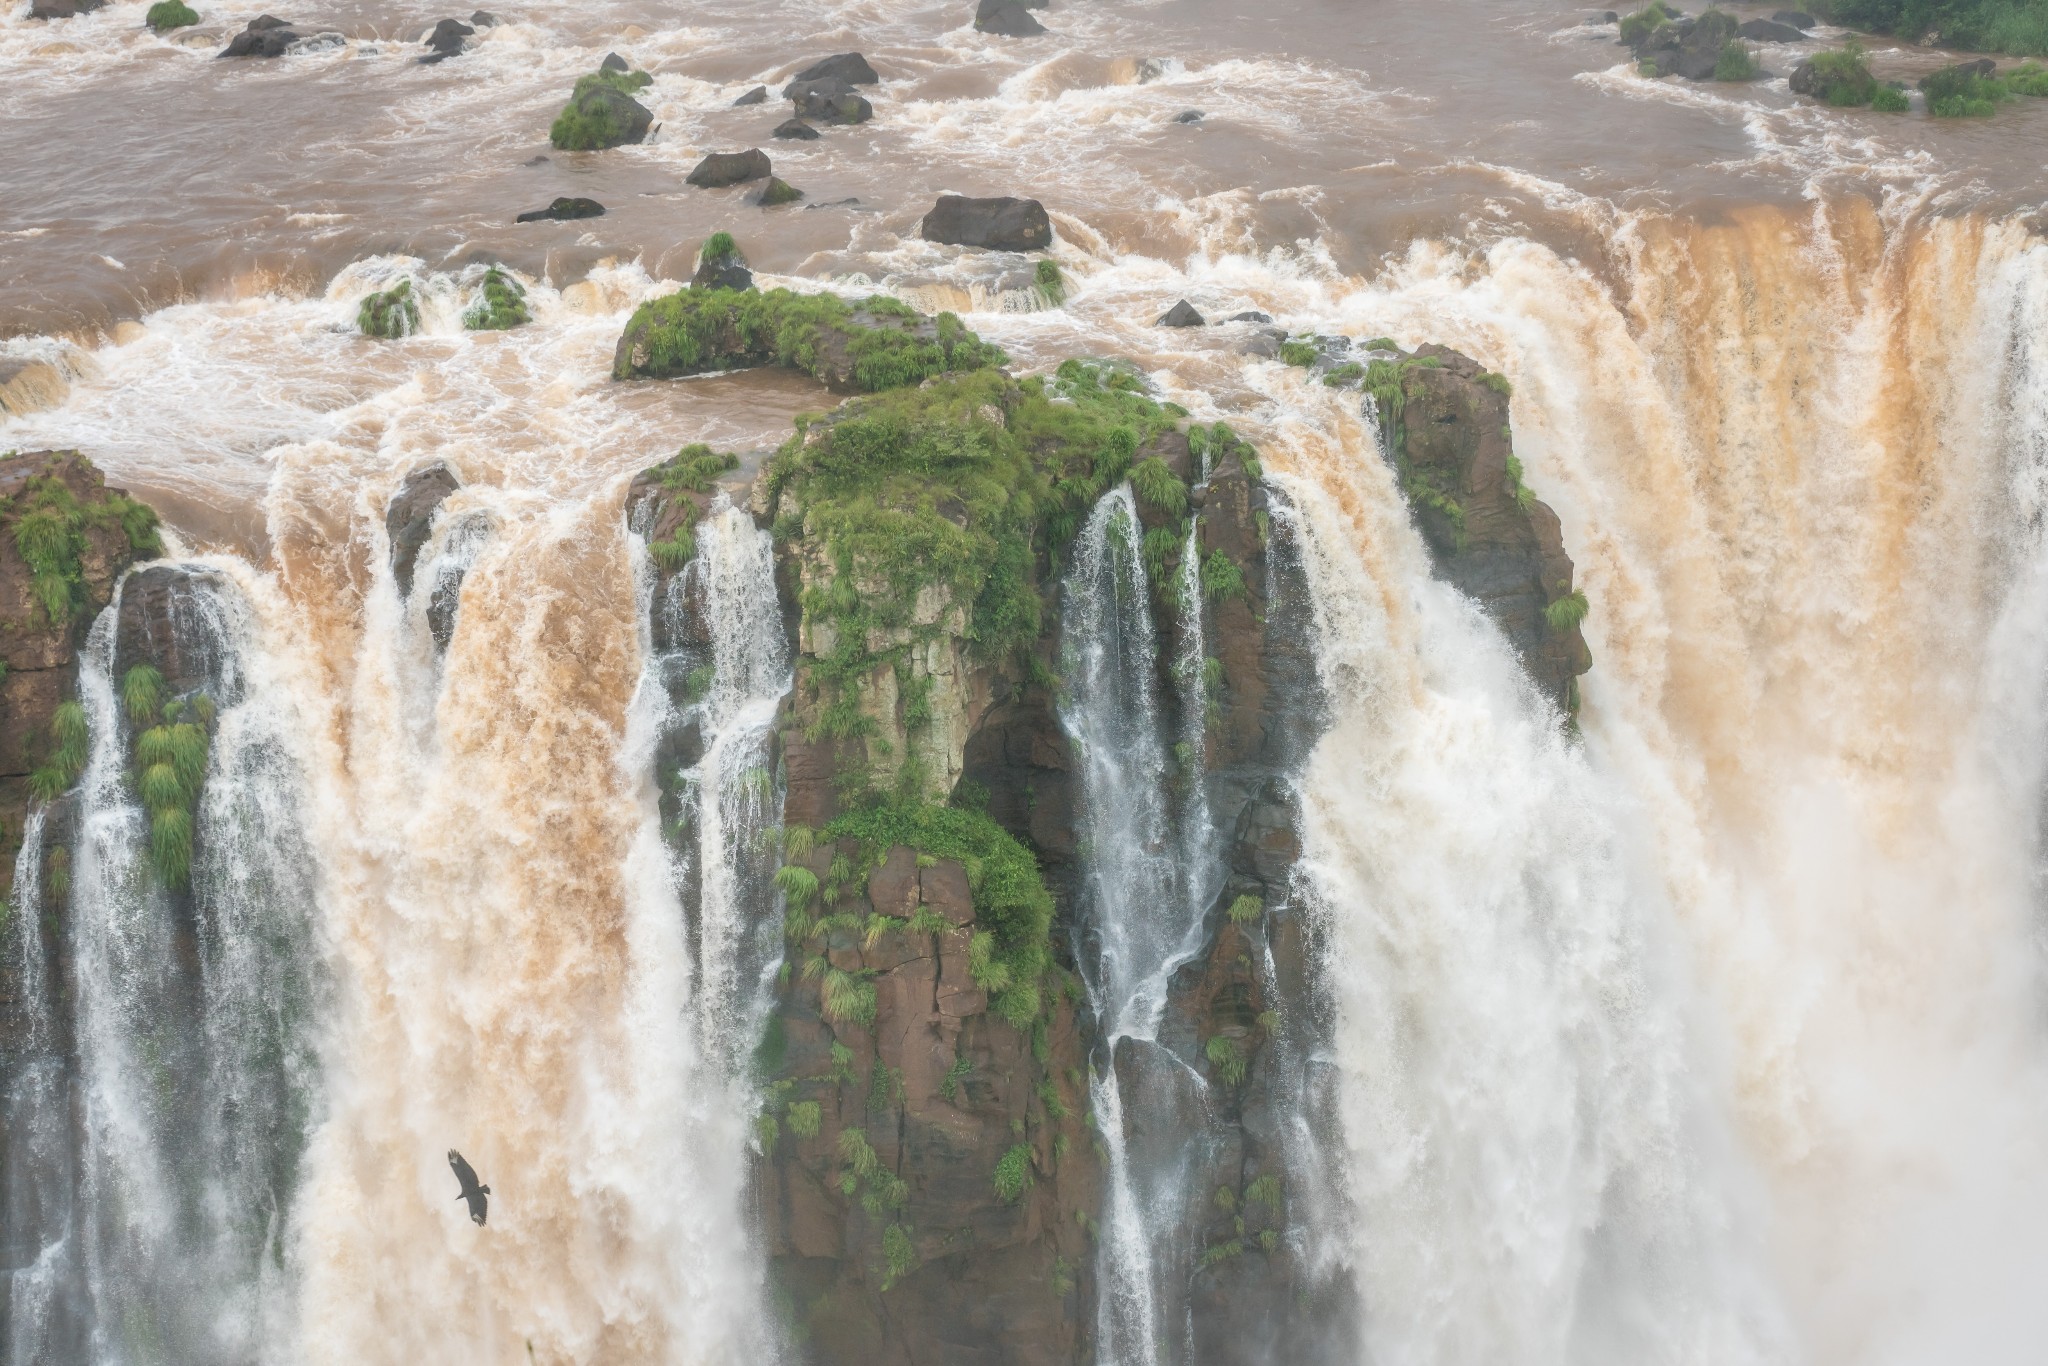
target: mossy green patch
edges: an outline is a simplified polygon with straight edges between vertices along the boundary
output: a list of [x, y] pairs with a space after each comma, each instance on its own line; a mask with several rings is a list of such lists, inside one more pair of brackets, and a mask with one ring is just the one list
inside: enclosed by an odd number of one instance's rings
[[417, 332], [420, 325], [420, 315], [409, 280], [401, 280], [392, 288], [364, 296], [359, 305], [357, 319], [358, 328], [366, 336], [387, 339], [399, 339]]
[[31, 573], [31, 593], [52, 625], [69, 625], [86, 605], [82, 557], [87, 548], [86, 534], [90, 529], [119, 527], [133, 552], [147, 556], [162, 553], [156, 513], [145, 505], [116, 492], [94, 502], [82, 502], [63, 480], [49, 473], [30, 478], [20, 494], [0, 502], [0, 513], [18, 512], [12, 532], [17, 549]]
[[[569, 101], [550, 126], [550, 141], [559, 150], [601, 150], [619, 145], [627, 140], [629, 129], [620, 116], [620, 104], [604, 97], [602, 92], [628, 97], [652, 84], [652, 75], [644, 71], [598, 71], [579, 78]], [[632, 105], [623, 105], [627, 112], [632, 113]]]
[[531, 321], [524, 289], [516, 279], [493, 264], [485, 273], [480, 284], [480, 296], [476, 304], [464, 314], [464, 327], [469, 330], [508, 330]]
[[159, 0], [146, 12], [145, 23], [154, 31], [160, 34], [182, 27], [196, 25], [199, 21], [198, 14], [181, 0]]

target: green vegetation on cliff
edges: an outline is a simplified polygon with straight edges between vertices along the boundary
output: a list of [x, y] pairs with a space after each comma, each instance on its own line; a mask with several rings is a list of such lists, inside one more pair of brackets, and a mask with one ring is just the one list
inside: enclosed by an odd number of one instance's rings
[[16, 547], [31, 573], [33, 595], [52, 625], [70, 623], [86, 604], [82, 558], [87, 549], [87, 531], [98, 528], [119, 528], [133, 551], [150, 556], [162, 552], [155, 511], [119, 492], [93, 502], [82, 502], [70, 487], [53, 473], [30, 478], [20, 495], [0, 501], [0, 514], [18, 513], [12, 532]]
[[914, 385], [946, 372], [978, 370], [1004, 363], [1000, 349], [982, 342], [950, 312], [928, 321], [900, 301], [878, 296], [853, 305], [833, 294], [799, 294], [783, 289], [765, 291], [691, 288], [642, 303], [627, 325], [614, 366], [614, 378], [668, 377], [773, 363], [802, 371], [828, 383], [842, 382], [867, 393]]
[[185, 886], [190, 876], [196, 802], [208, 767], [214, 703], [203, 693], [187, 698], [163, 698], [164, 679], [154, 667], [144, 664], [130, 668], [121, 680], [122, 702], [131, 724], [137, 729], [131, 778], [151, 821], [150, 863], [159, 880], [168, 887]]
[[966, 869], [975, 912], [976, 931], [970, 949], [970, 967], [978, 986], [988, 992], [995, 1012], [1020, 1029], [1029, 1027], [1043, 1009], [1039, 981], [1052, 962], [1049, 944], [1054, 903], [1030, 851], [984, 813], [915, 800], [879, 802], [836, 818], [822, 833], [828, 840], [853, 839], [859, 844], [858, 864], [871, 867], [895, 845], [905, 845], [932, 859], [957, 859]]

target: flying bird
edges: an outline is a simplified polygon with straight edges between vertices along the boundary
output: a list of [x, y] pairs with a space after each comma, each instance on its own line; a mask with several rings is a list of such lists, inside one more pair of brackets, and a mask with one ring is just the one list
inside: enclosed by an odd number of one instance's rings
[[457, 1150], [449, 1149], [447, 1155], [449, 1163], [460, 1185], [460, 1193], [457, 1198], [467, 1202], [470, 1216], [475, 1224], [482, 1227], [486, 1221], [488, 1198], [491, 1188], [487, 1185], [480, 1185], [475, 1171]]

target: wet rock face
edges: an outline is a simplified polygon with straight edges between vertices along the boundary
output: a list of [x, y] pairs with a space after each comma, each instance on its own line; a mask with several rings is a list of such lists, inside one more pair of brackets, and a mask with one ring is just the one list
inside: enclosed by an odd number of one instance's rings
[[401, 597], [411, 592], [418, 556], [430, 535], [434, 517], [443, 501], [460, 487], [459, 479], [447, 465], [437, 462], [407, 475], [387, 509], [386, 526], [390, 544], [391, 566]]
[[[76, 695], [77, 653], [92, 620], [110, 601], [116, 581], [131, 564], [156, 552], [153, 515], [146, 515], [146, 535], [139, 538], [109, 513], [128, 501], [121, 490], [106, 487], [98, 470], [77, 452], [45, 451], [0, 458], [0, 497], [9, 500], [0, 515], [0, 663], [6, 667], [0, 682], [0, 886], [10, 887], [24, 820], [30, 803], [29, 775], [50, 756], [50, 723], [60, 703]], [[71, 573], [69, 602], [52, 615], [47, 597], [20, 551], [14, 530], [41, 500], [41, 490], [51, 506], [76, 505], [78, 516], [61, 513], [77, 533], [76, 559], [64, 567]]]
[[767, 155], [756, 148], [744, 152], [708, 154], [686, 178], [688, 184], [706, 188], [717, 188], [766, 177], [772, 173], [771, 163]]
[[1403, 482], [1441, 575], [1482, 606], [1500, 626], [1539, 688], [1565, 711], [1576, 710], [1576, 678], [1593, 664], [1575, 617], [1564, 627], [1553, 625], [1553, 607], [1574, 594], [1574, 571], [1555, 512], [1523, 487], [1513, 458], [1508, 385], [1469, 358], [1442, 347], [1424, 346], [1418, 354], [1441, 363], [1405, 371], [1401, 422]]

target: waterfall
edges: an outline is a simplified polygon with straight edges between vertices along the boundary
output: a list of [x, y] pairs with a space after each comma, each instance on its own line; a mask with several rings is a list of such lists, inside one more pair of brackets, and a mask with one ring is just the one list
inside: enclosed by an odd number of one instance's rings
[[[1350, 1257], [1364, 1300], [1367, 1356], [1406, 1363], [1762, 1362], [1789, 1359], [1787, 1340], [1741, 1241], [1743, 1222], [1711, 1140], [1711, 1109], [1694, 1085], [1669, 946], [1658, 925], [1659, 889], [1642, 872], [1626, 823], [1489, 623], [1430, 573], [1377, 451], [1353, 445], [1287, 482], [1286, 516], [1308, 562], [1318, 659], [1334, 716], [1302, 779], [1304, 857], [1296, 881], [1322, 929], [1336, 1009], [1335, 1050], [1348, 1183]], [[1376, 510], [1362, 528], [1343, 509], [1361, 501]], [[1356, 423], [1350, 441], [1373, 439]]]
[[1202, 781], [1203, 669], [1198, 533], [1191, 527], [1177, 587], [1183, 613], [1172, 672], [1182, 717], [1176, 744], [1168, 749], [1169, 727], [1157, 688], [1158, 649], [1139, 544], [1143, 534], [1133, 494], [1127, 484], [1100, 499], [1076, 540], [1062, 595], [1067, 687], [1060, 718], [1081, 760], [1085, 917], [1093, 952], [1080, 955], [1103, 1032], [1105, 1065], [1091, 1079], [1092, 1100], [1109, 1159], [1100, 1266], [1099, 1349], [1105, 1361], [1145, 1366], [1165, 1360], [1175, 1297], [1163, 1277], [1181, 1261], [1187, 1130], [1138, 1146], [1130, 1135], [1145, 1120], [1124, 1090], [1123, 1071], [1140, 1064], [1179, 1072], [1171, 1091], [1201, 1090], [1200, 1078], [1167, 1050], [1152, 1048], [1173, 970], [1197, 951], [1213, 878], [1213, 845]]

